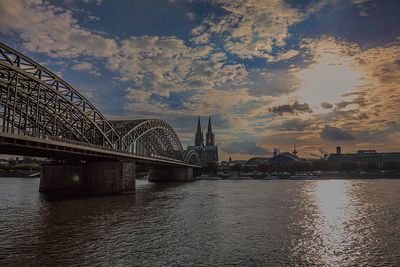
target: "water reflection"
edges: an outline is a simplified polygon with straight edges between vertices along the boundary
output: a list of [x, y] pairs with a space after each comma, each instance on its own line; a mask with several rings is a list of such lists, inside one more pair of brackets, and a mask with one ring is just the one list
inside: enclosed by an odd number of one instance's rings
[[38, 180], [0, 179], [0, 265], [92, 265], [181, 266], [217, 266], [224, 265], [255, 266], [361, 266], [398, 265], [400, 257], [400, 180], [380, 180], [348, 181], [344, 180], [316, 181], [205, 181], [180, 184], [151, 184], [139, 181], [135, 195], [107, 197], [99, 196], [46, 196], [37, 194]]
[[320, 181], [315, 184], [315, 192], [314, 196], [318, 212], [318, 216], [315, 221], [317, 231], [321, 239], [321, 246], [318, 253], [321, 257], [322, 263], [326, 265], [339, 265], [344, 263], [347, 265], [352, 265], [357, 263], [346, 255], [347, 246], [351, 244], [355, 234], [351, 230], [349, 226], [354, 214], [354, 206], [349, 195], [349, 190], [351, 190], [352, 181], [338, 180], [330, 180], [328, 181]]
[[[290, 244], [291, 250], [291, 262], [295, 265], [342, 266], [352, 266], [392, 264], [397, 261], [387, 260], [394, 251], [400, 251], [399, 242], [391, 237], [387, 232], [394, 227], [399, 230], [399, 223], [394, 221], [393, 218], [399, 218], [399, 211], [387, 205], [395, 198], [392, 193], [395, 188], [388, 188], [389, 181], [380, 180], [370, 181], [338, 180], [330, 180], [326, 181], [313, 181], [305, 182], [298, 192], [298, 200], [293, 208], [295, 214], [289, 227], [290, 231], [297, 234], [297, 238], [292, 240]], [[396, 242], [388, 246], [388, 240]], [[392, 235], [395, 234], [399, 236], [398, 232], [390, 231]], [[387, 223], [388, 219], [392, 223]], [[386, 191], [386, 194], [381, 194]]]
[[299, 193], [299, 202], [297, 208], [297, 212], [301, 215], [295, 222], [301, 233], [298, 239], [293, 240], [292, 244], [293, 250], [292, 255], [294, 263], [305, 262], [310, 265], [329, 266], [343, 266], [360, 265], [360, 260], [368, 262], [365, 254], [359, 256], [359, 251], [355, 251], [353, 247], [354, 242], [359, 239], [359, 234], [365, 234], [357, 232], [358, 224], [363, 223], [356, 221], [360, 211], [354, 203], [353, 185], [353, 181], [347, 180], [327, 180], [325, 181], [310, 181], [304, 185]]

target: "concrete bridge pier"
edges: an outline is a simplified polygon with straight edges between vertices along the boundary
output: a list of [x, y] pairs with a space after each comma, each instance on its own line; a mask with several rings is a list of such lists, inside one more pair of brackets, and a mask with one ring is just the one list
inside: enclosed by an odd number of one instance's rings
[[182, 182], [191, 181], [193, 178], [193, 168], [189, 167], [155, 167], [150, 170], [149, 181], [152, 182], [166, 182], [173, 181]]
[[79, 163], [65, 163], [55, 162], [48, 164], [42, 166], [41, 174], [40, 187], [39, 191], [43, 193], [58, 192], [82, 192], [104, 194], [126, 194], [133, 193], [135, 189], [136, 166], [134, 162], [112, 161], [91, 161], [93, 162]]

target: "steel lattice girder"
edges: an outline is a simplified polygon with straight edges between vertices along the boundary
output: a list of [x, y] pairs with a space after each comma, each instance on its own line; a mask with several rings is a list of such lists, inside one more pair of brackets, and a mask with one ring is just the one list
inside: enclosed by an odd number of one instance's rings
[[[54, 106], [50, 107], [46, 107], [58, 112], [52, 115], [57, 117], [62, 115], [67, 108], [71, 114], [69, 120], [72, 125], [66, 125], [67, 128], [76, 127], [80, 124], [81, 133], [85, 138], [80, 137], [76, 138], [81, 141], [93, 140], [96, 144], [111, 148], [119, 148], [119, 143], [120, 139], [118, 134], [105, 117], [86, 99], [78, 92], [64, 81], [50, 71], [29, 58], [21, 54], [5, 45], [0, 43], [0, 61], [3, 83], [12, 82], [11, 80], [3, 79], [7, 76], [11, 76], [7, 73], [16, 73], [23, 78], [24, 82], [29, 82], [33, 87], [37, 86], [37, 99], [50, 99], [54, 100]], [[20, 87], [18, 81], [15, 86], [16, 92]], [[65, 103], [58, 109], [58, 103]], [[6, 90], [2, 84], [2, 90]], [[92, 129], [88, 132], [86, 131]]]
[[197, 152], [193, 150], [188, 150], [190, 151], [185, 151], [185, 155], [184, 160], [185, 162], [190, 163], [196, 165], [196, 164], [200, 166], [201, 164], [201, 162], [199, 156]]
[[90, 130], [77, 127], [77, 123], [81, 122], [81, 118], [71, 111], [71, 107], [70, 103], [52, 91], [48, 91], [39, 83], [27, 76], [4, 67], [0, 61], [0, 87], [1, 85], [0, 99], [3, 109], [0, 116], [3, 120], [3, 124], [23, 130], [38, 133], [43, 133], [50, 136], [66, 138], [91, 143], [82, 132]]
[[[183, 149], [178, 137], [172, 127], [162, 120], [152, 119], [148, 120], [118, 121], [113, 121], [111, 122], [121, 136], [121, 150], [139, 154], [145, 154], [151, 156], [152, 154], [156, 157], [162, 157], [169, 158], [181, 161], [184, 161]], [[145, 147], [144, 150], [141, 148]]]
[[86, 143], [90, 145], [97, 145], [109, 149], [111, 148], [130, 153], [182, 162], [193, 162], [200, 165], [199, 157], [195, 151], [185, 155], [179, 139], [174, 130], [164, 121], [155, 119], [149, 120], [109, 121], [87, 100], [78, 92], [57, 76], [31, 59], [0, 43], [0, 122], [3, 129], [16, 129], [45, 136], [61, 138]]

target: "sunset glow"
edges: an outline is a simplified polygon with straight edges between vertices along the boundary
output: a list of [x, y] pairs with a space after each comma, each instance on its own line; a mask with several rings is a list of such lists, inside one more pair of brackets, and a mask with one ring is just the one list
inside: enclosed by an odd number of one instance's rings
[[395, 151], [400, 149], [398, 134], [399, 127], [400, 33], [397, 1], [320, 1], [248, 0], [239, 2], [219, 0], [190, 1], [185, 0], [129, 1], [80, 1], [70, 0], [60, 1], [0, 0], [0, 41], [28, 55], [61, 76], [84, 95], [110, 119], [124, 119], [157, 118], [165, 120], [176, 129], [184, 146], [193, 144], [197, 116], [201, 116], [203, 125], [211, 115], [222, 161], [232, 157], [239, 159], [255, 156], [270, 156], [274, 147], [287, 152], [296, 144], [301, 157], [319, 157], [334, 150], [335, 146], [342, 145], [347, 153], [361, 149], [376, 149], [380, 151]]

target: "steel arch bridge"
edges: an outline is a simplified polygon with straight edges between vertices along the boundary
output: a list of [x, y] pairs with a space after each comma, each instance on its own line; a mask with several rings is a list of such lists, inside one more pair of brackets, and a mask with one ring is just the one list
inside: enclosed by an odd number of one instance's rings
[[200, 166], [199, 156], [183, 150], [180, 140], [174, 130], [166, 122], [156, 119], [141, 120], [109, 121], [81, 94], [71, 86], [49, 70], [26, 56], [1, 43], [0, 45], [0, 144], [13, 142], [21, 150], [33, 144], [46, 153], [46, 148], [51, 149], [64, 147], [73, 154], [89, 155], [93, 157], [124, 158], [140, 159], [144, 161], [158, 161], [164, 164]]

